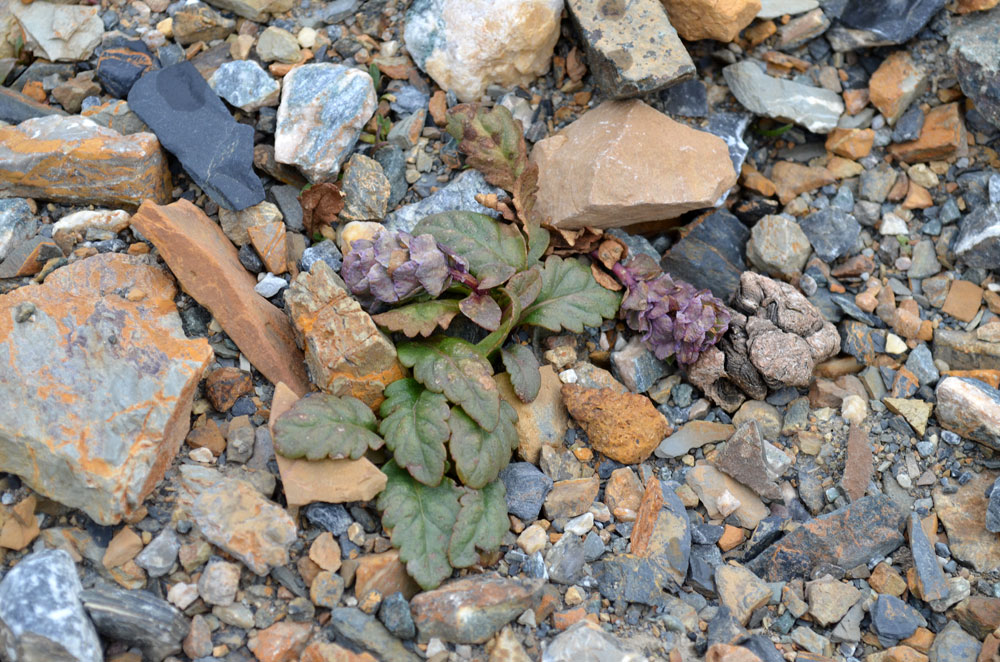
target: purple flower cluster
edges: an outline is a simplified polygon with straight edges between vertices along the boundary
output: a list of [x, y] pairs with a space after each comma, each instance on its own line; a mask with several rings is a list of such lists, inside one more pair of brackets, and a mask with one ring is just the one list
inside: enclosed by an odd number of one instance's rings
[[350, 249], [344, 257], [341, 274], [352, 293], [359, 296], [372, 298], [385, 303], [397, 303], [425, 291], [433, 296], [438, 296], [451, 284], [453, 273], [467, 271], [467, 261], [437, 243], [433, 236], [426, 234], [414, 236], [404, 232], [382, 231], [372, 240], [360, 239], [353, 242]]
[[638, 255], [625, 264], [615, 264], [613, 271], [627, 289], [620, 311], [630, 328], [643, 334], [644, 343], [661, 360], [674, 355], [682, 365], [692, 365], [702, 352], [716, 343], [728, 329], [730, 314], [726, 306], [707, 289], [699, 291], [687, 282], [671, 279], [648, 255]]

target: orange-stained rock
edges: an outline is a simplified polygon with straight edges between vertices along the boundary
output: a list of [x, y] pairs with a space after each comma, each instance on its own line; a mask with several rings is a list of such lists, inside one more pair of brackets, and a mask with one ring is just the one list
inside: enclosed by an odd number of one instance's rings
[[591, 389], [575, 384], [563, 384], [562, 389], [563, 398], [570, 415], [586, 430], [591, 448], [622, 464], [636, 464], [646, 460], [662, 440], [674, 431], [669, 423], [646, 396], [633, 393], [618, 393], [611, 389]]
[[865, 88], [844, 90], [842, 94], [844, 100], [846, 112], [850, 115], [856, 115], [868, 105], [870, 99], [869, 90]]
[[914, 141], [890, 145], [889, 152], [892, 156], [906, 163], [915, 163], [933, 160], [939, 160], [962, 154], [967, 150], [967, 134], [958, 102], [941, 105], [934, 108], [927, 113], [919, 138]]
[[405, 376], [402, 366], [398, 362], [394, 345], [377, 327], [370, 317], [350, 294], [337, 274], [325, 262], [314, 263], [310, 271], [299, 274], [284, 294], [285, 304], [293, 323], [297, 341], [304, 348], [306, 363], [313, 381], [323, 390], [334, 395], [351, 395], [363, 401], [374, 409], [383, 401], [383, 389], [392, 382]]
[[358, 564], [355, 574], [355, 597], [360, 599], [372, 590], [378, 591], [384, 598], [396, 592], [402, 592], [408, 600], [419, 592], [420, 588], [406, 572], [405, 564], [400, 561], [398, 550], [394, 549], [384, 553], [363, 555], [357, 559]]
[[162, 203], [169, 201], [172, 184], [165, 154], [152, 133], [138, 133], [125, 136], [81, 117], [53, 115], [27, 120], [15, 126], [0, 126], [0, 195], [37, 198], [56, 202], [94, 204], [134, 208], [147, 199]]
[[762, 8], [761, 0], [662, 0], [669, 16], [670, 22], [684, 40], [693, 41], [703, 39], [712, 39], [723, 42], [729, 42], [735, 39], [743, 28], [747, 27]]
[[842, 157], [855, 160], [865, 157], [870, 153], [873, 145], [875, 134], [873, 129], [848, 129], [836, 128], [829, 134], [825, 144], [826, 149]]
[[977, 11], [985, 11], [993, 8], [998, 4], [998, 0], [957, 0], [956, 14], [965, 14]]
[[272, 222], [247, 228], [247, 232], [254, 247], [269, 272], [276, 274], [287, 272], [287, 249], [285, 224], [281, 222]]
[[[304, 459], [289, 459], [277, 454], [276, 458], [288, 506], [300, 506], [315, 502], [339, 503], [370, 500], [383, 490], [388, 478], [368, 458], [312, 461]], [[270, 412], [269, 426], [273, 437], [273, 422], [299, 398], [285, 383], [277, 383]]]
[[113, 536], [102, 559], [102, 563], [106, 569], [116, 568], [133, 559], [143, 548], [142, 538], [126, 525]]
[[619, 227], [641, 222], [675, 218], [689, 211], [711, 207], [738, 179], [723, 139], [679, 123], [640, 101], [634, 99], [626, 101], [607, 101], [590, 111], [558, 133], [537, 143], [530, 158], [539, 168], [537, 200], [532, 213], [534, 217], [562, 228], [595, 227]]
[[761, 174], [754, 166], [748, 162], [743, 164], [741, 171], [740, 182], [743, 186], [759, 193], [767, 197], [772, 196], [776, 194], [776, 188], [773, 182]]
[[332, 572], [336, 572], [341, 567], [341, 550], [336, 540], [329, 531], [325, 531], [318, 536], [313, 542], [309, 550], [309, 558], [321, 569]]
[[310, 390], [301, 353], [295, 344], [293, 331], [286, 315], [254, 291], [255, 279], [240, 263], [236, 249], [220, 228], [198, 208], [187, 200], [181, 200], [163, 207], [147, 201], [132, 218], [132, 225], [154, 244], [186, 292], [211, 312], [220, 325], [254, 367], [273, 383], [284, 382], [301, 396]]
[[760, 662], [760, 658], [746, 647], [721, 643], [715, 643], [706, 651], [705, 662]]
[[683, 583], [688, 567], [689, 545], [685, 545], [685, 540], [690, 541], [690, 522], [681, 501], [671, 489], [664, 490], [659, 480], [651, 476], [647, 481], [646, 487], [631, 536], [631, 552], [637, 556], [661, 559], [667, 562], [668, 570], [678, 584]]
[[869, 82], [869, 94], [871, 102], [883, 115], [891, 126], [895, 123], [914, 99], [924, 92], [927, 86], [927, 73], [914, 62], [910, 54], [905, 50], [897, 50], [885, 59], [879, 67], [872, 75]]
[[0, 533], [0, 548], [9, 549], [19, 551], [24, 549], [40, 535], [40, 527], [35, 512], [37, 504], [37, 498], [32, 494], [11, 508], [9, 513], [5, 512], [0, 515], [0, 519], [3, 523]]
[[282, 621], [256, 633], [249, 641], [247, 645], [259, 662], [298, 662], [305, 646], [312, 634], [312, 623], [296, 623], [288, 621]]
[[188, 434], [185, 441], [191, 449], [206, 447], [217, 457], [226, 449], [226, 442], [217, 423], [213, 420], [209, 419], [203, 425], [193, 428]]
[[19, 277], [32, 276], [40, 272], [45, 264], [51, 259], [64, 256], [54, 241], [41, 235], [38, 235], [17, 245], [0, 265], [0, 279]]
[[302, 653], [299, 662], [379, 662], [368, 653], [355, 653], [334, 643], [316, 641], [308, 645]]
[[227, 366], [213, 370], [206, 379], [205, 390], [207, 399], [218, 412], [226, 412], [233, 406], [239, 397], [250, 394], [254, 391], [250, 374], [233, 366]]
[[807, 166], [787, 161], [778, 161], [772, 168], [770, 178], [776, 187], [781, 204], [786, 204], [802, 192], [810, 192], [826, 185], [834, 183], [836, 180], [832, 172], [823, 167], [815, 166]]
[[[0, 297], [0, 402], [17, 403], [17, 407], [0, 407], [0, 471], [17, 474], [38, 493], [85, 512], [97, 522], [110, 526], [136, 510], [170, 465], [188, 430], [191, 406], [197, 383], [214, 355], [205, 339], [186, 339], [173, 300], [177, 289], [165, 269], [148, 264], [149, 258], [108, 253], [82, 260], [53, 271], [42, 285], [28, 285]], [[145, 297], [133, 301], [128, 292], [142, 291]]]
[[971, 281], [959, 280], [953, 280], [941, 311], [963, 322], [971, 322], [978, 313], [982, 303], [983, 289]]
[[606, 485], [604, 501], [616, 519], [623, 521], [634, 521], [637, 516], [644, 491], [642, 484], [632, 469], [628, 467], [622, 467], [613, 471]]

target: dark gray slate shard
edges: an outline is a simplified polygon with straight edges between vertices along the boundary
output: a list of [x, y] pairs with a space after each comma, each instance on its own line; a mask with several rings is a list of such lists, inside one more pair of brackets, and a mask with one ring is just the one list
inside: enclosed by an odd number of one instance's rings
[[531, 463], [527, 462], [515, 462], [509, 464], [500, 472], [499, 476], [505, 487], [508, 512], [526, 522], [532, 522], [537, 518], [545, 498], [554, 485], [552, 480]]
[[406, 158], [402, 150], [397, 145], [386, 145], [374, 151], [373, 158], [383, 167], [383, 173], [389, 181], [391, 188], [387, 206], [390, 210], [396, 207], [407, 193], [409, 186], [405, 179], [405, 168]]
[[664, 105], [664, 111], [669, 115], [696, 118], [703, 118], [708, 116], [709, 108], [707, 97], [707, 88], [701, 80], [691, 80], [680, 83], [660, 92], [660, 98]]
[[66, 113], [57, 108], [44, 105], [12, 89], [0, 86], [0, 121], [16, 124], [28, 119], [50, 115], [65, 115]]
[[409, 604], [401, 592], [396, 592], [384, 599], [379, 609], [378, 618], [394, 636], [406, 640], [411, 639], [416, 636], [416, 628], [410, 610]]
[[93, 624], [89, 619], [80, 601], [81, 586], [72, 557], [64, 550], [44, 550], [27, 555], [15, 565], [0, 583], [0, 643], [5, 653], [4, 659], [61, 662], [103, 662], [102, 648]]
[[713, 113], [706, 128], [708, 132], [721, 138], [726, 142], [735, 171], [739, 173], [749, 151], [749, 147], [743, 139], [744, 134], [754, 116], [743, 113], [722, 113]]
[[951, 244], [951, 248], [959, 262], [972, 267], [994, 269], [1000, 262], [1000, 206], [986, 205], [976, 208], [959, 222], [959, 231]]
[[922, 109], [918, 106], [914, 105], [903, 114], [899, 119], [893, 129], [892, 140], [895, 143], [905, 142], [918, 139], [924, 123], [925, 117]]
[[921, 614], [897, 597], [887, 594], [880, 594], [875, 604], [870, 611], [872, 629], [884, 647], [894, 646], [899, 641], [905, 639], [913, 635], [918, 627], [926, 626], [926, 621]]
[[188, 174], [211, 199], [224, 208], [238, 211], [264, 201], [264, 189], [253, 168], [253, 128], [235, 121], [221, 101], [192, 63], [185, 61], [145, 75], [133, 85], [128, 95], [129, 106], [151, 129], [165, 149], [177, 157]]
[[715, 616], [709, 621], [706, 636], [709, 645], [719, 644], [732, 645], [745, 638], [749, 633], [733, 615], [729, 607], [723, 605], [719, 607]]
[[953, 59], [956, 73], [963, 93], [974, 101], [976, 110], [995, 126], [1000, 126], [1000, 7], [986, 12], [975, 12], [964, 17], [953, 18], [953, 25], [948, 39], [950, 44], [949, 53]]
[[921, 526], [919, 518], [916, 513], [911, 513], [908, 523], [908, 533], [914, 565], [921, 588], [920, 592], [923, 600], [929, 602], [946, 598], [949, 594], [949, 584], [937, 560], [934, 548], [928, 537]]
[[710, 597], [715, 597], [716, 591], [714, 577], [716, 568], [723, 563], [720, 550], [716, 544], [695, 544], [692, 548], [689, 560], [688, 583], [700, 594]]
[[159, 62], [141, 40], [118, 40], [116, 43], [105, 45], [96, 65], [96, 77], [105, 91], [117, 98], [126, 98], [131, 88], [146, 72], [159, 67]]
[[421, 658], [404, 647], [402, 643], [387, 630], [379, 621], [355, 608], [334, 608], [331, 613], [330, 626], [335, 633], [353, 645], [370, 652], [378, 659], [396, 662], [421, 662]]
[[582, 537], [567, 532], [546, 554], [545, 559], [550, 581], [560, 584], [571, 585], [579, 581], [585, 562], [584, 545]]
[[305, 510], [305, 514], [309, 523], [331, 533], [336, 537], [343, 535], [354, 520], [343, 505], [317, 502], [308, 506]]
[[806, 235], [818, 257], [825, 262], [830, 263], [849, 252], [854, 246], [860, 236], [861, 228], [860, 224], [853, 215], [846, 213], [841, 209], [833, 207], [829, 207], [802, 218], [799, 222], [800, 227]]
[[688, 225], [682, 239], [665, 253], [660, 263], [661, 268], [673, 277], [688, 281], [698, 289], [710, 289], [715, 296], [727, 302], [738, 289], [740, 274], [746, 270], [745, 247], [750, 235], [749, 229], [734, 216], [725, 210], [719, 210]]
[[900, 44], [914, 37], [946, 4], [946, 0], [850, 0], [839, 18], [847, 27], [868, 32], [885, 44]]
[[104, 583], [92, 589], [84, 590], [80, 596], [85, 608], [100, 633], [111, 640], [125, 642], [141, 649], [146, 659], [158, 662], [181, 651], [181, 644], [189, 630], [189, 623], [182, 613], [165, 601], [146, 591], [137, 590], [127, 591]]
[[768, 637], [759, 634], [748, 637], [739, 644], [753, 653], [763, 662], [784, 662], [784, 658], [781, 652], [778, 651], [774, 643]]
[[632, 555], [616, 555], [592, 564], [593, 576], [598, 585], [598, 589], [602, 596], [612, 601], [621, 600], [653, 606], [665, 605], [667, 595], [665, 587], [674, 586], [673, 571], [665, 560], [655, 557], [640, 557]]

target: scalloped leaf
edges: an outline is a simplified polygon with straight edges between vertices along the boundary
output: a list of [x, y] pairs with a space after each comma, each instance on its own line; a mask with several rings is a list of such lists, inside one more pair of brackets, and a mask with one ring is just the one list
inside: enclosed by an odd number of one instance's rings
[[495, 331], [501, 325], [502, 311], [499, 305], [489, 294], [473, 292], [459, 303], [459, 307], [464, 315], [480, 327], [490, 331]]
[[427, 390], [414, 379], [401, 379], [390, 384], [384, 391], [385, 399], [380, 408], [381, 423], [379, 428], [388, 449], [392, 451], [397, 465], [406, 469], [413, 478], [429, 486], [439, 485], [445, 471], [447, 455], [446, 444], [451, 433], [447, 421], [451, 413], [448, 401], [444, 396]]
[[400, 560], [406, 564], [407, 573], [426, 591], [435, 588], [453, 572], [448, 559], [448, 549], [460, 509], [459, 499], [463, 493], [450, 478], [444, 478], [436, 487], [429, 487], [413, 479], [409, 473], [391, 461], [381, 468], [388, 478], [386, 487], [378, 497], [377, 506], [382, 513], [382, 526], [387, 531], [391, 531], [390, 538], [392, 543], [400, 552]]
[[453, 319], [460, 311], [458, 301], [451, 299], [443, 299], [409, 304], [371, 317], [376, 324], [394, 332], [401, 332], [410, 338], [420, 335], [427, 338], [438, 328], [447, 329]]
[[431, 391], [444, 394], [450, 401], [459, 405], [466, 414], [485, 429], [491, 430], [497, 427], [500, 419], [500, 400], [498, 388], [492, 377], [493, 369], [489, 362], [469, 343], [458, 338], [442, 337], [430, 341], [401, 343], [397, 348], [397, 355], [402, 365], [413, 369], [413, 377]]
[[[524, 269], [526, 260], [526, 248], [524, 237], [514, 226], [500, 222], [486, 215], [467, 211], [447, 211], [425, 217], [414, 227], [413, 234], [431, 234], [437, 241], [468, 261], [470, 273], [477, 278], [487, 277], [494, 286], [502, 283], [515, 272]], [[504, 279], [502, 273], [509, 271]]]
[[546, 261], [542, 270], [542, 285], [540, 293], [533, 303], [522, 311], [520, 323], [539, 326], [555, 332], [564, 330], [580, 334], [585, 326], [598, 327], [604, 319], [611, 319], [617, 314], [621, 296], [601, 286], [594, 278], [588, 266], [573, 258], [564, 259], [557, 256], [550, 256]]
[[498, 549], [504, 535], [511, 525], [507, 515], [506, 490], [502, 481], [495, 480], [479, 490], [468, 490], [460, 499], [461, 508], [449, 543], [448, 556], [452, 566], [456, 568], [470, 567], [479, 561], [477, 549], [486, 552]]
[[459, 479], [467, 486], [478, 489], [495, 480], [500, 470], [508, 464], [512, 451], [518, 447], [519, 439], [516, 428], [517, 415], [514, 409], [505, 401], [501, 401], [499, 423], [493, 431], [484, 429], [457, 407], [452, 408], [449, 424], [451, 431], [449, 446]]
[[369, 449], [378, 449], [384, 444], [383, 440], [376, 432], [376, 419], [370, 408], [363, 402], [351, 396], [338, 397], [324, 393], [317, 393], [300, 399], [275, 422], [273, 443], [276, 452], [288, 458], [305, 458], [309, 460], [359, 458]]
[[528, 269], [516, 274], [511, 278], [507, 284], [507, 289], [517, 297], [521, 309], [525, 308], [535, 301], [541, 290], [542, 285], [541, 268], [538, 264]]
[[541, 384], [540, 370], [537, 358], [531, 348], [525, 345], [515, 344], [501, 350], [501, 359], [510, 377], [511, 383], [515, 393], [522, 402], [530, 403], [537, 397]]

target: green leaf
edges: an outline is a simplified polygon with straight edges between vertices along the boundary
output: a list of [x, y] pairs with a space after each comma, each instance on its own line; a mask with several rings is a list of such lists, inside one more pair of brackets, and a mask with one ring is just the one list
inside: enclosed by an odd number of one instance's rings
[[487, 110], [476, 104], [459, 104], [448, 111], [447, 131], [459, 144], [459, 151], [467, 155], [467, 164], [481, 172], [487, 181], [512, 193], [518, 179], [529, 166], [527, 150], [521, 122], [513, 117], [509, 109], [499, 105]]
[[510, 303], [503, 313], [499, 327], [485, 338], [475, 345], [475, 349], [483, 356], [487, 358], [502, 347], [510, 333], [518, 321], [521, 310], [521, 306], [517, 296], [506, 287], [502, 287], [500, 290]]
[[513, 226], [499, 222], [488, 216], [474, 212], [462, 211], [450, 211], [427, 216], [416, 225], [412, 234], [416, 235], [429, 233], [441, 244], [468, 260], [471, 273], [478, 279], [481, 274], [495, 276], [498, 270], [497, 265], [507, 265], [515, 271], [525, 268], [526, 248], [523, 235]]
[[511, 278], [507, 284], [507, 289], [516, 296], [522, 309], [526, 308], [535, 301], [539, 294], [542, 286], [541, 267], [537, 265], [529, 269], [516, 274]]
[[574, 258], [563, 259], [557, 256], [550, 256], [546, 261], [542, 270], [542, 285], [540, 293], [534, 303], [523, 310], [519, 323], [539, 326], [555, 332], [564, 330], [580, 334], [585, 326], [598, 327], [604, 319], [611, 319], [617, 314], [621, 296], [606, 289], [597, 283], [588, 267]]
[[466, 486], [474, 488], [481, 488], [496, 478], [500, 470], [509, 463], [511, 452], [518, 446], [519, 440], [515, 425], [517, 420], [517, 412], [505, 401], [501, 401], [501, 411], [499, 423], [493, 431], [484, 429], [457, 407], [452, 408], [449, 424], [451, 431], [449, 446], [452, 458], [455, 462], [457, 475]]
[[426, 591], [435, 588], [453, 572], [448, 560], [448, 548], [460, 509], [459, 499], [462, 494], [451, 479], [446, 478], [437, 486], [429, 487], [416, 481], [391, 460], [381, 469], [388, 477], [387, 486], [378, 497], [377, 506], [382, 513], [382, 524], [384, 529], [391, 532], [391, 543], [400, 550], [400, 560], [405, 563], [408, 574]]
[[500, 480], [495, 480], [479, 490], [468, 490], [460, 499], [461, 507], [449, 545], [448, 556], [452, 566], [458, 568], [470, 567], [479, 561], [476, 550], [491, 551], [498, 549], [504, 535], [510, 527], [510, 521], [507, 516], [506, 494], [504, 485]]
[[413, 379], [400, 379], [391, 384], [384, 390], [385, 400], [380, 407], [380, 415], [383, 419], [379, 428], [389, 450], [393, 451], [395, 462], [406, 470], [417, 480], [429, 486], [438, 485], [444, 475], [447, 456], [445, 444], [450, 436], [450, 429], [447, 424], [450, 413], [449, 404], [444, 396], [427, 390]]
[[442, 393], [452, 402], [461, 406], [465, 413], [480, 425], [489, 430], [496, 428], [500, 418], [500, 399], [497, 385], [492, 377], [493, 373], [492, 366], [471, 344], [458, 338], [443, 337], [420, 343], [413, 342], [403, 343], [397, 347], [398, 358], [404, 366], [413, 368], [413, 377], [434, 393]]
[[502, 317], [502, 311], [496, 301], [486, 293], [479, 293], [473, 292], [459, 303], [459, 307], [464, 315], [476, 324], [489, 331], [495, 331], [500, 325]]
[[510, 377], [512, 385], [516, 395], [522, 402], [531, 403], [537, 396], [540, 388], [541, 380], [537, 358], [529, 346], [515, 344], [501, 351], [501, 359]]
[[450, 298], [409, 304], [371, 317], [378, 325], [395, 332], [401, 332], [408, 337], [412, 338], [419, 334], [424, 337], [428, 337], [438, 328], [447, 329], [453, 319], [459, 312], [459, 302]]
[[275, 421], [273, 442], [276, 452], [288, 458], [305, 458], [309, 460], [359, 458], [369, 449], [379, 449], [383, 444], [383, 439], [376, 434], [376, 419], [370, 408], [361, 401], [351, 396], [338, 397], [323, 393], [317, 393], [300, 399]]

